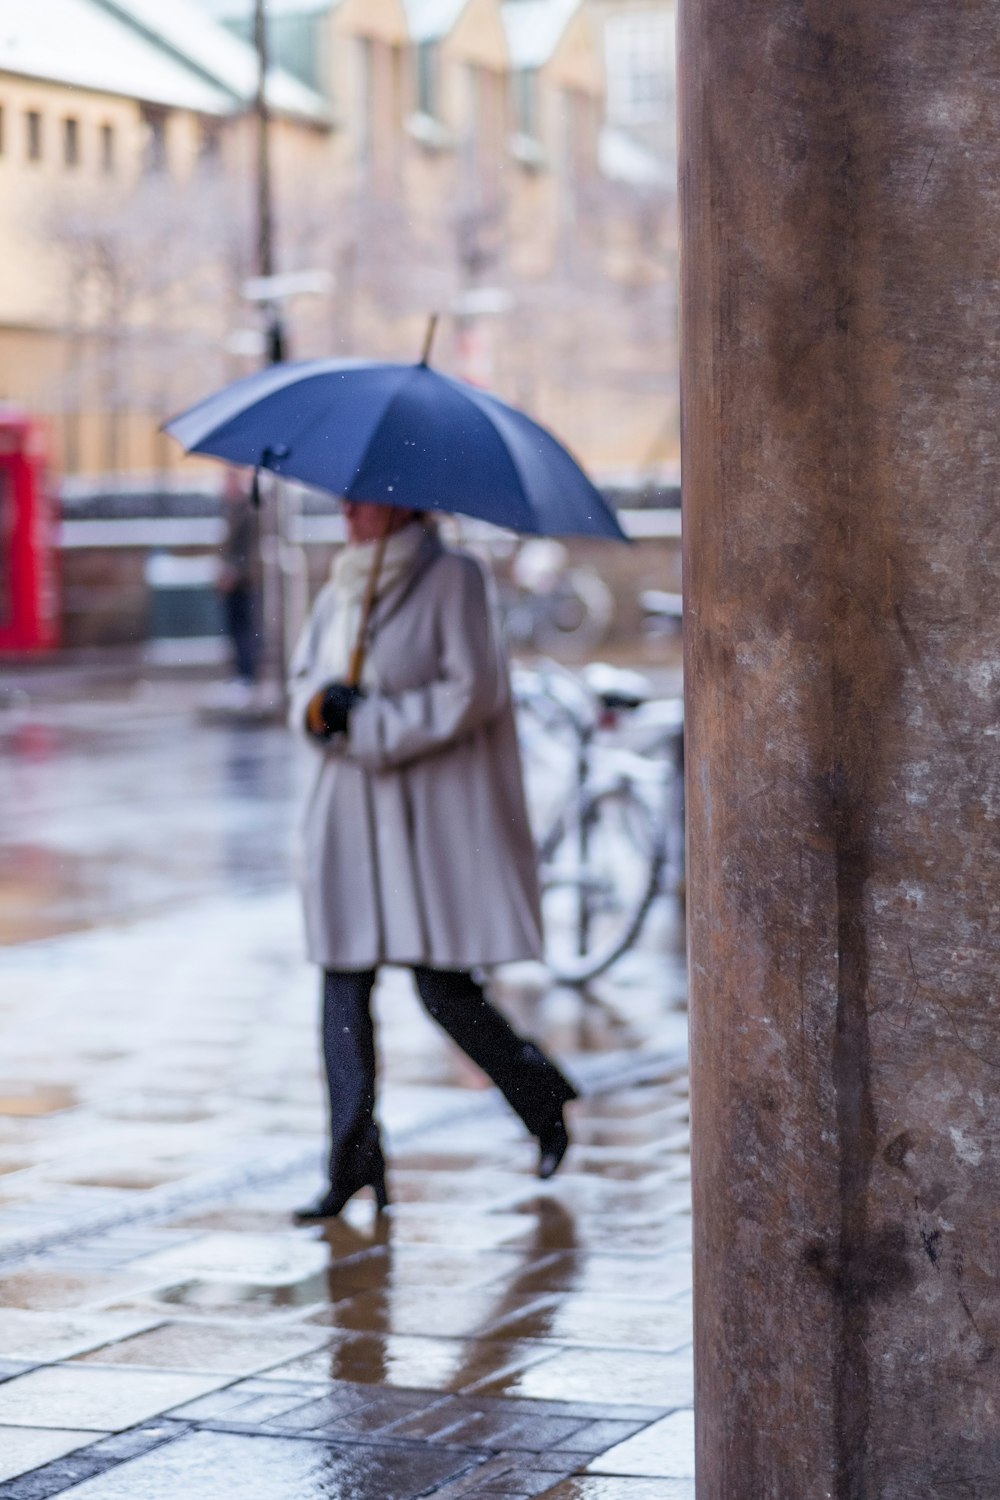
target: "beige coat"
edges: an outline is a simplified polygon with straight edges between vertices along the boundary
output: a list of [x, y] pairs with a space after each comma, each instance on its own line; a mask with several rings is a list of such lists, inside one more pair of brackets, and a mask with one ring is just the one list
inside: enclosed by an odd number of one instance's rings
[[[535, 854], [527, 817], [509, 682], [482, 567], [472, 556], [446, 549], [429, 530], [411, 573], [378, 602], [365, 676], [367, 696], [351, 711], [349, 731], [316, 752], [316, 774], [303, 819], [302, 881], [309, 956], [325, 968], [362, 969], [382, 962], [459, 969], [542, 956], [542, 938]], [[301, 735], [308, 697], [325, 681], [322, 644], [338, 602], [330, 585], [319, 594], [294, 659], [291, 689], [291, 724]]]

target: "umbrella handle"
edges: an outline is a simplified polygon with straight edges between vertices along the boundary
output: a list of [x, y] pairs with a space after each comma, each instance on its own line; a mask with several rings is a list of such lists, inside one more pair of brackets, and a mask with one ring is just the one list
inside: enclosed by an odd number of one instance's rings
[[350, 687], [359, 687], [364, 666], [366, 654], [366, 637], [374, 604], [392, 517], [387, 516], [385, 529], [377, 542], [371, 569], [367, 582], [355, 642], [352, 650], [345, 683]]

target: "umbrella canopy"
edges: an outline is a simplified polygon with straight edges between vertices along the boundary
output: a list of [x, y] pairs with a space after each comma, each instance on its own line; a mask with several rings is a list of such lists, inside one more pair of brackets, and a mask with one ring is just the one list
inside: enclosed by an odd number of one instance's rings
[[489, 393], [425, 365], [329, 359], [275, 365], [232, 384], [164, 425], [186, 450], [268, 470], [350, 499], [463, 514], [520, 532], [547, 535], [592, 535], [626, 540], [613, 512], [569, 452], [540, 425]]

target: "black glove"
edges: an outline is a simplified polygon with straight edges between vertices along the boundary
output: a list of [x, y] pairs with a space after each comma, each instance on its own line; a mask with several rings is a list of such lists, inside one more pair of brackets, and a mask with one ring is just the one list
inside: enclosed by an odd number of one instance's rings
[[316, 695], [317, 703], [312, 716], [307, 709], [307, 725], [312, 733], [318, 733], [311, 719], [319, 719], [323, 726], [322, 739], [329, 739], [333, 734], [347, 732], [350, 711], [354, 705], [363, 695], [360, 689], [341, 682], [334, 682], [329, 684]]

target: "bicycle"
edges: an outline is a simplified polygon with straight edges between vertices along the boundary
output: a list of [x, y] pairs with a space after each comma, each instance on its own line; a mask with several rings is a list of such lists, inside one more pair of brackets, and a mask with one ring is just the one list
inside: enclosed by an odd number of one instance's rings
[[614, 614], [614, 596], [594, 568], [569, 565], [567, 547], [551, 538], [530, 538], [520, 544], [510, 565], [508, 580], [500, 583], [499, 596], [505, 638], [511, 651], [534, 649], [546, 653], [567, 650], [581, 657], [597, 648], [606, 637]]
[[578, 676], [550, 662], [539, 667], [514, 671], [514, 688], [529, 797], [536, 834], [549, 966], [558, 981], [580, 987], [608, 970], [638, 939], [654, 900], [661, 894], [682, 895], [684, 875], [683, 838], [683, 710], [679, 701], [653, 698], [648, 682], [637, 674], [595, 663]]

